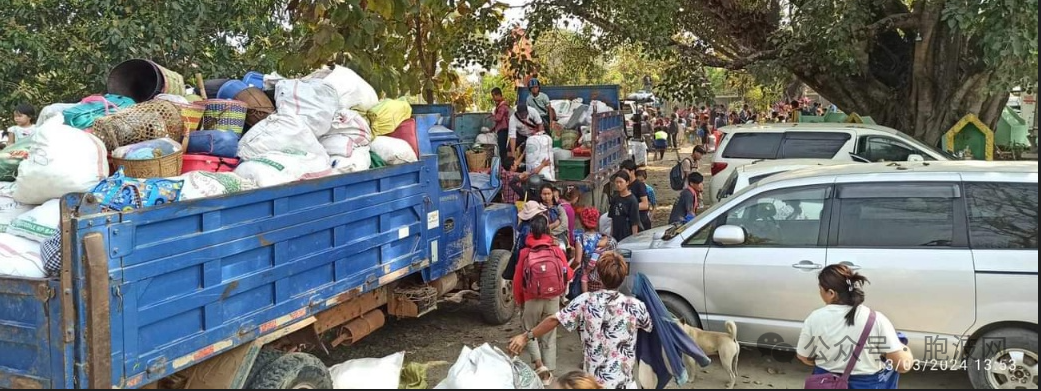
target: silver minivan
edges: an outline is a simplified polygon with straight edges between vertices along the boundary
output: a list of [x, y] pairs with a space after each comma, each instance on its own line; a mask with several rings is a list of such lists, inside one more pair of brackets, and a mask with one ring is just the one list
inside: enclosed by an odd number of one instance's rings
[[709, 330], [723, 331], [725, 321], [737, 322], [741, 344], [783, 351], [795, 349], [804, 318], [822, 305], [817, 288], [817, 272], [829, 264], [846, 264], [866, 275], [872, 283], [866, 287], [867, 305], [886, 314], [909, 339], [909, 345], [922, 364], [943, 369], [966, 368], [976, 388], [1037, 388], [1038, 364], [1038, 210], [1037, 163], [957, 162], [866, 163], [803, 169], [771, 176], [734, 194], [685, 225], [649, 230], [624, 240], [619, 246], [630, 258], [632, 271], [647, 274], [671, 312]]

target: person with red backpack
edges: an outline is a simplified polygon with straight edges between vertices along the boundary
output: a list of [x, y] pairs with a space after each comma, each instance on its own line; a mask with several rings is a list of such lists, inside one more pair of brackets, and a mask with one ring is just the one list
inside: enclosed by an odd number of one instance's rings
[[[525, 330], [531, 330], [545, 318], [558, 312], [560, 308], [560, 297], [566, 293], [568, 284], [573, 277], [573, 273], [568, 264], [564, 251], [555, 244], [554, 237], [550, 235], [549, 220], [545, 214], [539, 214], [530, 220], [530, 234], [526, 240], [526, 246], [521, 252], [513, 279], [514, 298], [522, 313], [522, 325]], [[552, 331], [540, 337], [537, 343], [528, 344], [527, 349], [539, 376], [546, 385], [552, 383], [552, 371], [556, 366], [556, 332]]]

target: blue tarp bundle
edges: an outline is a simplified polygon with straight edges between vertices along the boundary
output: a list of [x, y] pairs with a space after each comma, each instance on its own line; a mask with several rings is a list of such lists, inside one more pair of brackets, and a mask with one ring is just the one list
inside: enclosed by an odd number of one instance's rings
[[678, 384], [682, 385], [688, 381], [688, 374], [684, 364], [683, 355], [693, 358], [696, 363], [702, 367], [707, 367], [712, 362], [697, 344], [684, 332], [682, 328], [668, 311], [645, 275], [638, 273], [635, 277], [635, 283], [633, 293], [635, 297], [644, 302], [652, 319], [653, 332], [639, 331], [637, 339], [637, 358], [652, 367], [657, 377], [656, 389], [664, 389], [670, 379], [675, 378]]

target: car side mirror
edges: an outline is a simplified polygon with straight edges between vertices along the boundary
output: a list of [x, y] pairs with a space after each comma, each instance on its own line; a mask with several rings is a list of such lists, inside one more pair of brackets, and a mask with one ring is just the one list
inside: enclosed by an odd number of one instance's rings
[[919, 154], [911, 154], [910, 156], [909, 154], [907, 161], [910, 162], [921, 162], [925, 160], [923, 156]]
[[746, 243], [746, 235], [745, 230], [741, 227], [730, 225], [724, 225], [716, 229], [713, 235], [713, 241], [721, 245], [729, 246], [740, 245]]

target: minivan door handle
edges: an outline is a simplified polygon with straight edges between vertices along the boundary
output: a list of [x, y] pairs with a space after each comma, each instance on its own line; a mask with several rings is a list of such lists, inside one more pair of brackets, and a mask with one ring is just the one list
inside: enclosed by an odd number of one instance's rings
[[818, 270], [823, 268], [823, 266], [812, 262], [807, 260], [805, 260], [798, 263], [792, 265], [792, 267], [797, 269], [804, 270]]
[[839, 264], [847, 266], [849, 268], [853, 271], [857, 271], [861, 269], [861, 267], [851, 262], [840, 262]]

